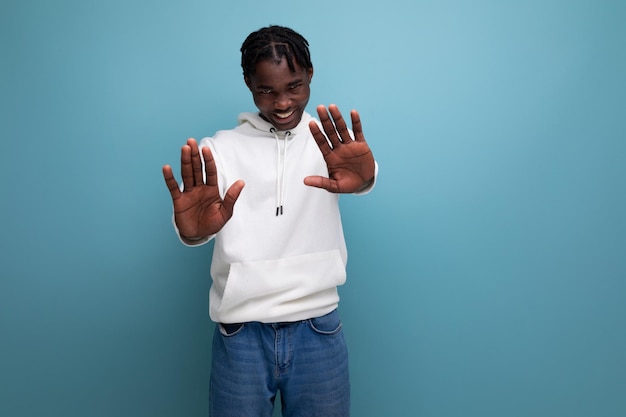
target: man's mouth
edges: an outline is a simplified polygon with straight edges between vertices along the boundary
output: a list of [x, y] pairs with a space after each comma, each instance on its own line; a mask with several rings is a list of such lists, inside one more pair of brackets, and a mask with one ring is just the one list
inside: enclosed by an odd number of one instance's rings
[[278, 113], [280, 112], [275, 112], [273, 113], [276, 118], [281, 119], [286, 119], [293, 115], [295, 111], [296, 110], [293, 110], [289, 112]]

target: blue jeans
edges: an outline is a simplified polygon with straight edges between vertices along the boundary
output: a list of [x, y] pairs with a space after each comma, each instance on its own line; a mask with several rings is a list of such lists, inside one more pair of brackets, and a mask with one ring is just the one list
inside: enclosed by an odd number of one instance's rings
[[350, 395], [347, 349], [338, 314], [336, 310], [324, 316], [297, 322], [267, 324], [255, 322], [233, 325], [217, 325], [213, 340], [213, 352], [210, 384], [209, 413], [210, 417], [272, 417], [275, 397], [280, 392], [283, 417], [349, 417]]

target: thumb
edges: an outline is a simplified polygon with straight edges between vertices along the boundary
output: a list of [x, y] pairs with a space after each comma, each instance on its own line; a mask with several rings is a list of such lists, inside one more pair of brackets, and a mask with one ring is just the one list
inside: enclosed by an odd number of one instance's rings
[[222, 209], [223, 214], [225, 218], [230, 218], [232, 215], [234, 209], [234, 205], [239, 197], [239, 196], [245, 185], [245, 182], [242, 180], [238, 180], [229, 187], [223, 200]]

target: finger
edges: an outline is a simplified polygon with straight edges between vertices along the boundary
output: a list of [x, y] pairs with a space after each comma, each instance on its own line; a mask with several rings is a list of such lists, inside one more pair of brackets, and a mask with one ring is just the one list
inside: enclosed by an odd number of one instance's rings
[[222, 208], [220, 210], [224, 219], [224, 220], [228, 220], [232, 215], [234, 210], [234, 206], [241, 192], [245, 185], [244, 180], [238, 180], [229, 187], [223, 200]]
[[352, 110], [351, 113], [352, 129], [354, 134], [355, 140], [355, 141], [360, 142], [365, 142], [365, 138], [362, 130], [362, 126], [359, 113], [355, 110]]
[[191, 158], [191, 148], [187, 145], [183, 145], [181, 148], [181, 174], [184, 186], [183, 190], [189, 190], [193, 188], [194, 184], [194, 178], [192, 165]]
[[191, 150], [191, 165], [192, 167], [194, 184], [199, 185], [204, 183], [202, 168], [202, 161], [200, 157], [200, 153], [197, 142], [192, 138], [187, 140], [187, 144]]
[[342, 142], [348, 142], [352, 141], [352, 137], [350, 135], [346, 122], [337, 106], [332, 103], [329, 107], [329, 111], [333, 119], [336, 130], [337, 131]]
[[205, 162], [205, 166], [206, 184], [212, 186], [218, 186], [217, 171], [214, 159], [209, 147], [206, 146], [202, 148], [202, 152], [203, 158]]
[[332, 151], [328, 142], [327, 138], [321, 131], [319, 127], [315, 121], [310, 121], [309, 126], [310, 130], [321, 152], [324, 157]]
[[331, 179], [326, 177], [320, 176], [308, 176], [304, 178], [304, 184], [308, 186], [324, 189], [330, 192], [336, 193], [339, 192], [339, 187], [337, 181]]
[[323, 128], [325, 133], [333, 148], [340, 145], [340, 140], [335, 126], [329, 115], [327, 110], [324, 105], [319, 105], [317, 108], [318, 115]]
[[169, 165], [165, 165], [162, 169], [164, 179], [167, 187], [173, 200], [176, 200], [181, 194], [180, 190], [179, 185], [175, 179], [173, 173], [172, 169]]

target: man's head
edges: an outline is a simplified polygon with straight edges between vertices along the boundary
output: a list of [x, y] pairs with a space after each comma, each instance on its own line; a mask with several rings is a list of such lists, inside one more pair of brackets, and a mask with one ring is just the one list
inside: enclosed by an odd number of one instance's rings
[[254, 101], [260, 112], [261, 116], [280, 130], [286, 130], [294, 128], [300, 121], [309, 99], [310, 93], [309, 85], [313, 75], [313, 68], [306, 39], [291, 29], [279, 26], [270, 26], [251, 33], [241, 46], [242, 59], [241, 63], [245, 82], [252, 93]]

